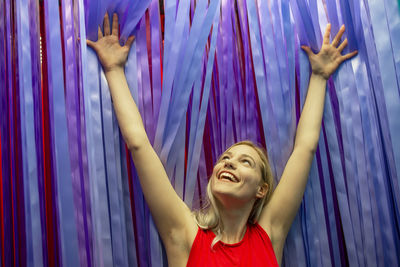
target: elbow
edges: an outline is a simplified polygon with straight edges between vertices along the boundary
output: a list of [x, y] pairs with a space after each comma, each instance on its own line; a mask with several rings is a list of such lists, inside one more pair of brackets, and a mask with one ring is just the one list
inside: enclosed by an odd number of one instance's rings
[[297, 141], [297, 139], [294, 146], [294, 150], [300, 150], [304, 152], [313, 156], [316, 152], [318, 146], [318, 142], [312, 142], [305, 140], [307, 141]]
[[134, 133], [136, 134], [131, 134], [123, 135], [124, 139], [124, 140], [129, 151], [133, 152], [138, 150], [142, 148], [144, 146], [149, 143], [148, 137], [147, 137], [146, 133]]
[[306, 151], [312, 154], [313, 155], [315, 154], [318, 146], [320, 133], [319, 131], [311, 131], [313, 132], [309, 132], [306, 134], [297, 135], [295, 140], [294, 149], [300, 149], [304, 151]]

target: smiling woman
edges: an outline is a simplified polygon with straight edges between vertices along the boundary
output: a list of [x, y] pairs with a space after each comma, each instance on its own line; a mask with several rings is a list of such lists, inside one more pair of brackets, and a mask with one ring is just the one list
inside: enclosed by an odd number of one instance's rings
[[[210, 230], [217, 234], [213, 240], [211, 246], [214, 246], [218, 241], [222, 239], [222, 234], [224, 230], [223, 221], [219, 209], [224, 208], [221, 204], [225, 202], [225, 205], [231, 205], [235, 200], [244, 199], [234, 194], [235, 193], [240, 185], [247, 185], [250, 183], [244, 180], [252, 179], [257, 189], [257, 197], [254, 201], [249, 203], [252, 207], [248, 216], [248, 223], [256, 224], [263, 208], [267, 202], [273, 190], [273, 185], [274, 181], [266, 153], [259, 147], [250, 141], [241, 141], [231, 146], [220, 158], [215, 167], [207, 187], [207, 203], [204, 208], [196, 212], [196, 222], [203, 230]], [[226, 186], [222, 185], [217, 181], [222, 181], [226, 179], [235, 184], [236, 190], [231, 189], [232, 185]], [[250, 199], [246, 199], [244, 203], [248, 203]]]
[[[300, 266], [399, 266], [400, 258], [400, 175], [400, 96], [399, 92], [400, 24], [399, 1], [265, 0], [164, 0], [2, 0], [0, 6], [0, 252], [1, 266], [168, 266]], [[107, 10], [109, 14], [117, 13], [121, 19], [105, 20], [98, 30]], [[360, 56], [337, 66], [356, 49]], [[83, 45], [90, 38], [95, 51]], [[260, 150], [256, 147], [268, 148], [268, 157]]]
[[[214, 195], [218, 195], [218, 183], [215, 182], [222, 179], [226, 172], [230, 181], [232, 176], [235, 183], [240, 183], [242, 179], [246, 178], [249, 176], [242, 177], [239, 173], [238, 168], [244, 169], [245, 172], [248, 171], [257, 176], [256, 180], [263, 191], [261, 196], [254, 201], [253, 207], [248, 217], [248, 222], [254, 224], [257, 222], [263, 208], [272, 194], [274, 186], [274, 181], [266, 152], [263, 148], [256, 146], [252, 141], [241, 141], [231, 146], [223, 153], [215, 166], [211, 177], [207, 186], [207, 198], [202, 209], [194, 212], [196, 221], [201, 229], [214, 231], [216, 235], [212, 242], [211, 246], [215, 245], [222, 238], [223, 224], [219, 210], [221, 208], [217, 202], [221, 201]], [[221, 198], [223, 199], [225, 193], [221, 191]]]
[[[294, 149], [287, 163], [276, 191], [271, 196], [270, 201], [266, 201], [272, 192], [273, 180], [266, 154], [250, 142], [237, 143], [227, 149], [215, 165], [207, 189], [210, 206], [193, 217], [191, 211], [177, 194], [171, 184], [164, 168], [149, 140], [139, 111], [130, 93], [124, 72], [124, 66], [134, 40], [133, 36], [129, 37], [125, 45], [121, 46], [119, 42], [118, 16], [113, 14], [112, 27], [107, 13], [103, 21], [104, 33], [99, 26], [97, 43], [87, 39], [87, 44], [95, 50], [102, 65], [109, 87], [119, 125], [125, 141], [131, 153], [137, 171], [144, 195], [166, 249], [169, 266], [197, 266], [201, 265], [214, 266], [276, 266], [281, 263], [284, 244], [291, 225], [300, 205], [306, 185], [311, 164], [319, 139], [326, 88], [326, 81], [342, 62], [356, 55], [357, 51], [341, 55], [347, 44], [347, 39], [340, 41], [345, 29], [343, 25], [334, 39], [330, 43], [330, 23], [327, 27], [320, 52], [315, 55], [308, 46], [301, 46], [308, 55], [312, 69], [308, 93], [296, 134]], [[225, 244], [237, 244], [234, 251], [226, 248]], [[252, 246], [261, 248], [261, 258], [256, 251], [251, 251]], [[239, 258], [231, 256], [226, 255], [239, 255]], [[220, 240], [222, 245], [216, 245]]]

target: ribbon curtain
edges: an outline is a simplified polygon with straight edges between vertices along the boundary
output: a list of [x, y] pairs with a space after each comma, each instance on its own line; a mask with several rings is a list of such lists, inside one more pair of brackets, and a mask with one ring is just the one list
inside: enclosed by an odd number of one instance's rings
[[248, 139], [267, 148], [274, 175], [277, 183], [292, 150], [296, 127], [306, 95], [310, 72], [308, 58], [299, 46], [308, 45], [317, 53], [327, 23], [331, 23], [334, 35], [344, 23], [349, 44], [345, 52], [359, 50], [357, 57], [344, 63], [328, 81], [321, 135], [302, 204], [286, 241], [282, 266], [398, 266], [400, 262], [400, 80], [400, 1], [288, 0], [214, 0], [208, 1], [142, 0], [96, 1], [4, 0], [0, 5], [0, 232], [1, 266], [167, 266], [166, 255], [142, 193], [134, 165], [119, 131], [105, 77], [95, 53], [85, 45], [85, 39], [97, 40], [97, 30], [106, 12], [119, 14], [122, 44], [133, 33], [136, 37], [125, 70], [130, 90], [141, 113], [147, 133], [166, 170], [177, 193], [192, 208], [199, 208], [205, 196], [205, 188], [214, 163], [222, 152], [234, 142]]

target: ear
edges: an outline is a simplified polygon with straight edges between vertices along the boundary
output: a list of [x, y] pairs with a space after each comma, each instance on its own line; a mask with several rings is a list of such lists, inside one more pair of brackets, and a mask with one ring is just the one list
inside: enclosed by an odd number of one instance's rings
[[269, 189], [269, 187], [267, 183], [263, 183], [259, 186], [258, 191], [256, 197], [259, 198], [264, 198], [267, 193], [268, 193]]

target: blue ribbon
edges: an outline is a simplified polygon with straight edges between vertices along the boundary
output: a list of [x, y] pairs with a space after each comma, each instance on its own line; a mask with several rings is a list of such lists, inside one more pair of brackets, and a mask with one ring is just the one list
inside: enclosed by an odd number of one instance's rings
[[[188, 11], [189, 7], [189, 1], [184, 1], [180, 3], [178, 9], [177, 20], [174, 27], [173, 32], [171, 29], [172, 37], [173, 35], [174, 44], [171, 48], [170, 47], [171, 51], [168, 50], [167, 43], [164, 49], [164, 53], [169, 54], [169, 56], [165, 56], [164, 69], [163, 85], [161, 103], [160, 110], [160, 114], [158, 120], [154, 143], [154, 147], [157, 152], [161, 152], [162, 145], [165, 139], [164, 132], [166, 127], [169, 102], [171, 97], [173, 80], [175, 73], [177, 65], [178, 55], [181, 47], [182, 41], [182, 36], [184, 28], [184, 24], [183, 21]], [[171, 0], [170, 0], [165, 2], [168, 8]], [[165, 12], [167, 12], [171, 9], [166, 9]], [[164, 160], [165, 159], [161, 155], [161, 159]]]
[[[321, 179], [321, 188], [324, 200], [324, 207], [326, 223], [330, 253], [330, 258], [332, 262], [332, 265], [339, 264], [341, 262], [340, 247], [338, 234], [336, 222], [335, 217], [336, 216], [335, 211], [333, 192], [330, 177], [328, 153], [326, 149], [327, 145], [325, 130], [326, 129], [323, 125], [323, 132], [321, 144], [319, 147], [319, 152], [320, 157], [318, 165], [320, 166], [319, 171]], [[330, 101], [327, 101], [325, 111], [326, 109], [326, 114], [331, 111]], [[332, 118], [331, 114], [324, 119], [324, 125], [326, 121]]]
[[106, 172], [103, 142], [101, 112], [101, 106], [99, 90], [100, 77], [101, 73], [96, 54], [90, 48], [87, 52], [87, 57], [88, 67], [87, 71], [88, 77], [92, 77], [85, 88], [85, 111], [86, 123], [89, 166], [89, 173], [91, 178], [91, 204], [93, 215], [92, 220], [94, 232], [94, 258], [95, 264], [113, 264], [112, 254], [111, 235], [110, 230], [109, 217], [108, 200], [106, 180]]
[[[288, 125], [290, 118], [289, 106], [286, 101], [291, 99], [284, 100], [282, 92], [285, 91], [280, 72], [278, 57], [279, 53], [277, 47], [284, 45], [282, 44], [275, 44], [277, 38], [280, 34], [278, 30], [275, 34], [274, 29], [280, 27], [277, 25], [272, 25], [271, 21], [273, 18], [267, 15], [260, 16], [260, 27], [261, 41], [263, 52], [263, 57], [265, 66], [267, 90], [271, 100], [270, 101], [273, 114], [271, 114], [277, 126], [278, 135], [274, 139], [273, 145], [281, 150], [285, 150], [286, 153], [281, 153], [277, 155], [278, 159], [278, 164], [276, 165], [278, 176], [279, 178], [283, 171], [285, 163], [292, 149], [287, 147], [286, 142], [289, 138], [288, 133]], [[270, 14], [268, 9], [267, 2], [259, 2], [259, 14]], [[288, 91], [287, 86], [286, 91]]]
[[[385, 100], [388, 118], [392, 146], [397, 173], [400, 168], [400, 140], [394, 137], [400, 132], [400, 121], [395, 114], [399, 114], [400, 110], [400, 100], [399, 89], [392, 85], [396, 85], [399, 86], [396, 73], [395, 66], [393, 60], [394, 56], [391, 47], [387, 45], [390, 41], [390, 33], [388, 27], [387, 21], [382, 19], [382, 17], [386, 17], [385, 6], [381, 4], [370, 2], [370, 12], [372, 25], [376, 42], [376, 47], [379, 63], [383, 89], [383, 93]], [[398, 180], [400, 184], [400, 178], [397, 174]]]
[[[193, 20], [193, 25], [197, 25], [197, 27], [192, 27], [187, 46], [187, 50], [182, 63], [182, 71], [179, 72], [174, 90], [177, 92], [173, 94], [172, 104], [169, 109], [169, 122], [166, 131], [168, 131], [168, 138], [163, 148], [162, 153], [168, 154], [170, 158], [175, 155], [175, 151], [185, 148], [184, 137], [180, 138], [176, 137], [179, 131], [176, 127], [184, 131], [186, 122], [186, 119], [184, 115], [187, 108], [190, 92], [189, 88], [192, 88], [194, 80], [201, 70], [200, 57], [203, 51], [207, 37], [217, 10], [216, 8], [218, 3], [219, 2], [215, 1], [210, 4], [207, 14], [204, 16], [201, 12], [205, 11], [205, 6], [198, 6], [199, 9], [196, 9], [195, 16]], [[183, 197], [183, 179], [184, 175], [175, 177], [175, 179], [179, 178], [181, 186], [174, 188], [182, 194], [179, 195]], [[203, 23], [199, 23], [197, 19], [202, 20], [202, 14], [204, 19]], [[174, 147], [170, 148], [168, 147], [175, 141]], [[179, 153], [184, 153], [182, 149]], [[188, 75], [185, 71], [189, 71]], [[178, 120], [181, 123], [177, 124]], [[184, 165], [182, 169], [184, 172]], [[188, 79], [184, 82], [182, 81]]]
[[77, 229], [78, 235], [79, 253], [81, 264], [87, 263], [86, 236], [86, 218], [83, 212], [83, 207], [85, 204], [85, 198], [82, 181], [86, 174], [83, 165], [83, 156], [85, 151], [82, 148], [82, 123], [83, 123], [80, 110], [81, 108], [81, 99], [79, 91], [80, 85], [77, 66], [74, 59], [79, 56], [76, 46], [75, 28], [80, 26], [74, 26], [75, 17], [73, 11], [73, 5], [72, 1], [63, 1], [62, 3], [65, 55], [70, 55], [65, 57], [65, 94], [68, 131], [68, 136], [70, 140], [69, 145], [69, 149], [71, 164], [72, 183], [73, 187]]
[[[60, 237], [61, 257], [63, 266], [75, 266], [79, 265], [78, 250], [77, 231], [75, 221], [71, 175], [69, 152], [66, 139], [68, 143], [64, 90], [64, 82], [62, 63], [62, 56], [60, 28], [59, 12], [59, 7], [57, 3], [53, 1], [48, 1], [44, 3], [46, 20], [51, 27], [46, 28], [47, 41], [49, 89], [49, 104], [52, 132], [52, 152], [54, 175], [54, 180], [56, 184], [55, 198], [57, 202], [60, 228]], [[57, 86], [54, 85], [57, 81]]]
[[[92, 266], [93, 256], [93, 246], [91, 241], [93, 237], [92, 235], [93, 231], [91, 221], [92, 221], [92, 217], [90, 205], [90, 186], [89, 179], [87, 179], [89, 175], [89, 165], [88, 158], [87, 143], [85, 121], [85, 112], [80, 112], [81, 126], [81, 133], [82, 149], [84, 153], [82, 153], [83, 171], [85, 175], [81, 179], [82, 197], [84, 201], [83, 206], [83, 212], [84, 216], [86, 246], [87, 258], [87, 262], [88, 266]], [[80, 43], [80, 61], [81, 69], [80, 67], [81, 75], [80, 83], [82, 95], [80, 99], [80, 106], [81, 110], [85, 110], [84, 88], [87, 87], [87, 46]], [[77, 6], [78, 4], [78, 13], [74, 19], [79, 21], [79, 29], [81, 41], [86, 39], [86, 34], [84, 12], [84, 5], [83, 0], [79, 0]]]
[[126, 18], [127, 18], [121, 29], [121, 39], [122, 43], [125, 43], [128, 38], [133, 32], [136, 26], [151, 2], [151, 0], [134, 0], [129, 2], [128, 3], [128, 9], [125, 14]]
[[388, 25], [390, 33], [391, 44], [396, 73], [397, 73], [397, 87], [400, 88], [400, 15], [399, 17], [400, 9], [400, 2], [397, 3], [393, 1], [389, 1], [385, 0], [385, 8], [387, 20], [389, 22]]
[[106, 178], [106, 186], [108, 198], [108, 203], [109, 215], [110, 225], [113, 263], [117, 265], [128, 265], [127, 258], [126, 244], [123, 243], [124, 239], [123, 232], [121, 232], [122, 228], [122, 222], [120, 205], [119, 200], [120, 193], [118, 189], [118, 183], [121, 178], [121, 173], [117, 172], [116, 165], [116, 155], [120, 152], [115, 150], [114, 130], [118, 133], [118, 128], [114, 129], [115, 120], [108, 86], [104, 74], [101, 75], [100, 92], [100, 97], [102, 126], [104, 155]]
[[263, 60], [259, 26], [257, 17], [256, 7], [252, 1], [247, 1], [247, 7], [249, 23], [251, 45], [257, 89], [261, 110], [263, 130], [264, 130], [265, 140], [270, 153], [269, 152], [271, 166], [276, 178], [279, 169], [281, 173], [283, 170], [282, 162], [279, 160], [280, 154], [279, 146], [276, 146], [272, 140], [279, 140], [276, 122], [273, 118], [273, 113], [271, 105], [271, 100], [269, 97], [267, 90], [267, 84], [265, 79], [266, 75]]
[[[207, 108], [209, 101], [209, 96], [211, 83], [211, 79], [214, 63], [216, 44], [218, 34], [219, 18], [218, 13], [216, 13], [213, 23], [213, 30], [208, 57], [206, 73], [201, 102], [200, 112], [198, 109], [198, 105], [200, 101], [200, 92], [199, 87], [201, 82], [200, 78], [196, 83], [195, 90], [193, 93], [193, 103], [198, 103], [193, 106], [192, 117], [190, 131], [188, 154], [188, 165], [186, 174], [187, 180], [185, 194], [184, 198], [189, 207], [191, 207], [193, 199], [190, 198], [190, 194], [194, 191], [197, 171], [198, 167], [199, 169], [200, 152], [204, 131], [204, 126], [207, 113]], [[215, 9], [219, 11], [220, 6], [220, 0]], [[198, 114], [196, 117], [196, 110]]]
[[[254, 88], [255, 84], [253, 79], [252, 62], [250, 51], [251, 49], [249, 43], [250, 39], [248, 35], [248, 26], [247, 11], [246, 4], [241, 1], [240, 4], [242, 8], [239, 9], [239, 13], [241, 20], [241, 34], [242, 36], [245, 61], [244, 75], [245, 81], [243, 92], [245, 101], [244, 106], [245, 104], [245, 119], [244, 117], [245, 122], [246, 130], [244, 134], [244, 138], [257, 141], [257, 143], [260, 143], [261, 139], [258, 128], [257, 121], [262, 120], [258, 118], [257, 109], [257, 101], [256, 97], [254, 93], [256, 89]], [[254, 118], [254, 114], [256, 114], [256, 121]]]

